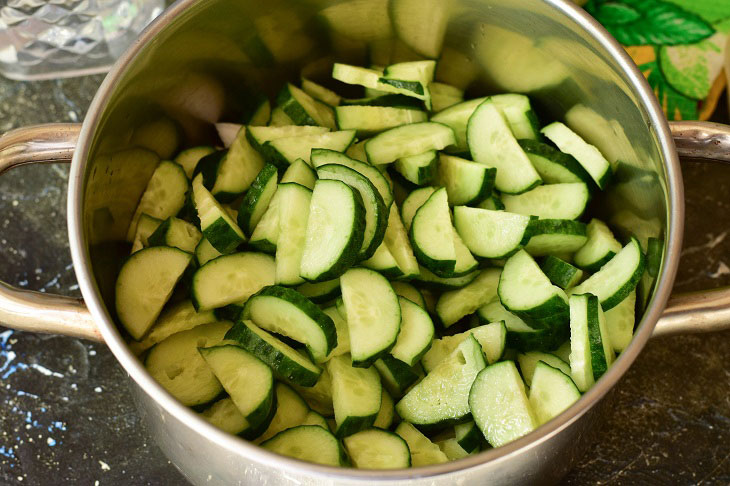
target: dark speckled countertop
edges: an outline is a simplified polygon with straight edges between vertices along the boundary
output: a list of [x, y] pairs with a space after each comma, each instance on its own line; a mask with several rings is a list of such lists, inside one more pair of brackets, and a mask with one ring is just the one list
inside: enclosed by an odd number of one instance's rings
[[[11, 485], [81, 484], [96, 485], [185, 484], [184, 479], [164, 457], [139, 420], [128, 392], [125, 374], [105, 346], [62, 337], [27, 334], [0, 329], [0, 483]], [[668, 337], [651, 341], [617, 389], [613, 407], [605, 420], [598, 442], [587, 450], [582, 460], [563, 482], [567, 485], [602, 484], [730, 484], [730, 331], [711, 335]], [[0, 279], [25, 288], [77, 296], [78, 292], [67, 243], [65, 198], [68, 168], [63, 166], [31, 166], [15, 169], [0, 179]], [[687, 224], [681, 271], [675, 285], [679, 291], [730, 285], [730, 170], [714, 164], [684, 165], [687, 200]], [[56, 121], [75, 122], [81, 120], [102, 77], [31, 83], [12, 82], [0, 78], [0, 132], [25, 125]], [[724, 100], [718, 120], [727, 120]]]

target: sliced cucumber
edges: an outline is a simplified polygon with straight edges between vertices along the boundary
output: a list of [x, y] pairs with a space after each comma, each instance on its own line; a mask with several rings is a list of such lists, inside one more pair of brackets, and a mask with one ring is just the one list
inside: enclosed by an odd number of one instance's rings
[[412, 367], [428, 350], [434, 337], [434, 327], [433, 322], [428, 314], [423, 308], [407, 299], [400, 296], [399, 301], [401, 312], [401, 326], [395, 346], [391, 349], [390, 353], [393, 357], [402, 361]]
[[445, 188], [439, 188], [428, 199], [416, 212], [410, 230], [410, 239], [416, 258], [420, 264], [439, 276], [447, 278], [453, 276], [456, 262], [456, 251], [454, 247], [453, 230], [448, 203], [448, 198]]
[[454, 243], [455, 257], [455, 262], [454, 269], [451, 275], [453, 277], [466, 275], [478, 269], [479, 264], [477, 261], [463, 242], [455, 228], [452, 226], [452, 236]]
[[359, 85], [366, 88], [366, 95], [368, 95], [368, 90], [370, 90], [371, 95], [375, 94], [379, 95], [387, 93], [397, 94], [424, 100], [425, 98], [423, 85], [417, 81], [413, 81], [385, 78], [380, 70], [370, 69], [339, 63], [334, 63], [332, 71], [332, 78], [348, 84]]
[[497, 169], [495, 181], [495, 187], [502, 192], [513, 194], [518, 194], [528, 191], [541, 183], [541, 179], [512, 133], [506, 119], [497, 104], [488, 98], [475, 109], [469, 120], [467, 128], [467, 140], [472, 157], [474, 161]]
[[480, 321], [485, 323], [503, 321], [507, 330], [506, 345], [510, 348], [525, 352], [536, 350], [543, 351], [549, 351], [555, 349], [568, 338], [569, 332], [566, 325], [551, 329], [534, 329], [526, 324], [522, 319], [506, 310], [497, 298], [496, 300], [478, 309], [477, 314]]
[[259, 96], [257, 102], [256, 100], [257, 105], [253, 105], [251, 111], [244, 116], [244, 120], [248, 125], [255, 126], [266, 126], [270, 120], [271, 114], [271, 104], [267, 97]]
[[424, 466], [448, 462], [448, 458], [440, 448], [408, 422], [401, 422], [395, 430], [395, 433], [405, 440], [410, 451], [411, 457], [411, 465], [414, 467]]
[[249, 299], [246, 303], [243, 313], [243, 318], [252, 320], [260, 327], [268, 331], [286, 336], [300, 343], [305, 344], [310, 355], [317, 363], [324, 361], [332, 350], [337, 344], [336, 328], [330, 317], [325, 314], [314, 304], [295, 290], [279, 286], [271, 286], [263, 289]]
[[274, 284], [276, 267], [274, 260], [271, 256], [260, 253], [243, 252], [219, 257], [207, 263], [198, 269], [193, 276], [191, 294], [194, 306], [200, 311], [213, 309], [236, 303], [245, 302], [248, 298], [267, 286]]
[[391, 282], [391, 286], [398, 296], [405, 298], [425, 309], [426, 307], [425, 301], [423, 296], [419, 290], [411, 284], [407, 282], [395, 281]]
[[145, 367], [152, 377], [173, 396], [186, 406], [194, 406], [208, 403], [217, 397], [223, 390], [221, 384], [198, 352], [198, 346], [210, 346], [219, 344], [230, 327], [231, 323], [221, 322], [199, 325], [191, 329], [173, 334], [160, 342], [151, 349], [145, 360]]
[[319, 134], [294, 137], [280, 138], [267, 143], [267, 149], [272, 155], [272, 162], [281, 167], [286, 167], [297, 159], [301, 159], [310, 164], [311, 150], [316, 148], [333, 150], [339, 152], [343, 152], [353, 143], [355, 136], [355, 130], [343, 130]]
[[428, 287], [437, 290], [449, 290], [458, 289], [463, 287], [471, 282], [479, 275], [479, 271], [475, 270], [465, 275], [457, 277], [443, 278], [434, 274], [424, 267], [419, 267], [419, 275], [414, 279], [416, 280], [425, 287]]
[[395, 345], [401, 325], [401, 311], [397, 296], [386, 279], [376, 272], [362, 268], [351, 268], [340, 278], [343, 299], [347, 315], [347, 320], [350, 336], [350, 341], [352, 360], [353, 365], [367, 367], [380, 357], [386, 353]]
[[460, 459], [467, 457], [472, 454], [478, 452], [478, 449], [470, 454], [464, 450], [455, 438], [451, 438], [443, 440], [437, 441], [436, 444], [446, 456], [448, 460], [452, 461]]
[[446, 358], [439, 363], [425, 378], [411, 389], [396, 405], [396, 410], [402, 419], [422, 428], [434, 428], [464, 421], [470, 412], [469, 403], [469, 391], [476, 376], [485, 366], [484, 357], [479, 343], [470, 335]]
[[277, 190], [278, 174], [277, 168], [272, 164], [266, 164], [261, 170], [254, 180], [249, 189], [246, 193], [239, 207], [237, 219], [238, 224], [248, 235], [252, 234], [255, 228], [268, 208], [273, 197]]
[[543, 362], [539, 362], [536, 366], [530, 391], [529, 401], [539, 424], [544, 424], [561, 413], [580, 398], [580, 392], [568, 374]]
[[155, 218], [143, 213], [139, 218], [130, 254], [136, 253], [138, 251], [149, 246], [148, 241], [149, 237], [152, 235], [162, 222], [162, 220]]
[[224, 254], [233, 252], [237, 246], [246, 241], [246, 237], [238, 226], [222, 206], [218, 203], [210, 192], [204, 187], [202, 178], [203, 176], [199, 174], [193, 181], [193, 197], [200, 221], [202, 234], [211, 245], [218, 251]]
[[468, 249], [475, 255], [480, 257], [496, 259], [508, 257], [518, 250], [529, 241], [531, 234], [529, 230], [531, 220], [529, 216], [502, 211], [498, 211], [462, 206], [455, 206], [454, 211], [454, 224], [458, 232]]
[[611, 344], [615, 352], [619, 353], [626, 349], [632, 338], [633, 334], [636, 316], [636, 291], [633, 291], [620, 303], [609, 310], [605, 312], [606, 326], [610, 339]]
[[454, 132], [456, 140], [453, 151], [459, 153], [468, 151], [467, 136], [467, 126], [469, 119], [479, 105], [488, 98], [478, 98], [459, 103], [437, 113], [431, 117], [431, 121], [444, 124], [452, 128]]
[[253, 442], [259, 444], [284, 431], [300, 425], [306, 418], [309, 412], [309, 408], [305, 401], [289, 386], [283, 383], [276, 383], [274, 391], [276, 406], [276, 411], [267, 429], [258, 437]]
[[301, 425], [283, 431], [267, 441], [261, 444], [262, 447], [276, 453], [305, 461], [332, 466], [343, 466], [347, 464], [347, 458], [338, 440], [328, 431], [317, 425]]
[[535, 140], [525, 139], [520, 139], [518, 142], [530, 160], [536, 170], [546, 184], [564, 183], [583, 182], [587, 184], [592, 183], [592, 178], [578, 162], [573, 156], [564, 153], [547, 144]]
[[375, 368], [381, 376], [382, 383], [386, 388], [394, 397], [398, 398], [402, 397], [411, 386], [418, 381], [420, 377], [413, 367], [409, 366], [405, 363], [389, 355], [385, 355], [374, 363]]
[[401, 213], [402, 221], [407, 231], [410, 231], [413, 218], [418, 210], [431, 196], [437, 189], [436, 187], [421, 187], [410, 192], [407, 198], [402, 203]]
[[502, 356], [504, 352], [506, 340], [506, 328], [502, 322], [495, 322], [476, 327], [468, 331], [450, 336], [445, 336], [439, 339], [435, 339], [429, 351], [423, 356], [422, 363], [425, 371], [429, 373], [434, 369], [447, 357], [471, 334], [479, 343], [486, 358], [487, 365], [493, 363], [499, 360]]
[[329, 357], [339, 356], [350, 352], [350, 344], [349, 329], [347, 323], [335, 306], [334, 306], [323, 309], [323, 312], [331, 318], [336, 328], [337, 340], [337, 345], [330, 353]]
[[368, 160], [371, 164], [385, 164], [390, 163], [400, 158], [421, 154], [430, 150], [441, 150], [455, 143], [453, 130], [449, 127], [440, 123], [428, 122], [420, 122], [393, 128], [383, 132], [370, 139], [365, 145], [365, 149]]
[[183, 168], [174, 162], [166, 161], [161, 161], [150, 178], [133, 215], [127, 234], [127, 241], [132, 242], [135, 235], [139, 218], [144, 213], [152, 217], [163, 220], [176, 215], [183, 207], [190, 184]]
[[461, 289], [444, 292], [439, 298], [436, 307], [436, 311], [444, 326], [448, 327], [454, 324], [464, 317], [475, 312], [480, 307], [492, 301], [497, 295], [497, 289], [499, 282], [501, 270], [493, 268], [482, 270], [477, 278], [462, 288]]
[[392, 107], [378, 106], [350, 105], [348, 106], [339, 106], [335, 108], [335, 115], [337, 126], [339, 130], [356, 130], [359, 136], [370, 136], [392, 128], [407, 124], [427, 121], [427, 117], [426, 112], [420, 110]]
[[305, 282], [300, 275], [300, 271], [306, 238], [306, 232], [310, 209], [312, 191], [296, 183], [285, 183], [280, 185], [276, 192], [280, 194], [279, 205], [279, 230], [276, 249], [276, 282], [286, 285], [295, 285]]
[[230, 397], [226, 397], [214, 403], [200, 414], [203, 418], [213, 425], [224, 431], [234, 435], [240, 434], [247, 428], [248, 424], [245, 418], [235, 405]]
[[344, 444], [354, 466], [364, 469], [396, 469], [407, 468], [411, 466], [410, 452], [407, 444], [402, 438], [395, 434], [381, 429], [371, 428], [349, 436], [344, 439]]
[[341, 101], [341, 97], [337, 93], [306, 78], [301, 79], [302, 90], [313, 98], [333, 107], [338, 106]]
[[383, 241], [370, 258], [361, 262], [362, 266], [378, 272], [389, 279], [395, 279], [403, 276], [403, 272], [399, 268], [397, 263], [384, 241]]
[[281, 107], [277, 107], [272, 110], [269, 122], [267, 123], [268, 127], [275, 127], [296, 126], [294, 122], [286, 113]]
[[524, 384], [513, 361], [503, 361], [489, 366], [480, 372], [474, 381], [469, 396], [469, 405], [475, 422], [482, 432], [489, 443], [494, 447], [498, 447], [510, 442], [534, 430], [539, 425], [526, 395]]
[[478, 427], [474, 421], [470, 421], [465, 423], [455, 425], [454, 430], [455, 438], [458, 443], [466, 452], [471, 453], [478, 450], [482, 441], [482, 434]]
[[304, 246], [299, 274], [308, 281], [319, 282], [337, 278], [356, 262], [362, 248], [366, 222], [365, 210], [357, 192], [344, 182], [323, 179], [316, 182], [311, 199]]
[[367, 178], [376, 188], [380, 194], [386, 207], [391, 207], [393, 200], [393, 195], [391, 187], [385, 176], [375, 167], [366, 162], [353, 159], [341, 153], [335, 151], [323, 149], [314, 149], [312, 152], [312, 162], [314, 167], [318, 168], [324, 165], [335, 164], [346, 166], [358, 172]]
[[583, 271], [575, 267], [569, 263], [553, 255], [548, 255], [542, 262], [540, 267], [544, 274], [549, 278], [551, 282], [564, 290], [574, 287], [583, 278]]
[[522, 249], [507, 260], [501, 274], [498, 289], [499, 298], [504, 306], [511, 312], [523, 319], [534, 328], [549, 328], [566, 325], [569, 309], [566, 295], [562, 289], [551, 284], [549, 280], [540, 269], [530, 255]]
[[330, 107], [316, 100], [299, 88], [289, 82], [279, 93], [276, 100], [277, 104], [293, 121], [295, 125], [316, 126], [320, 126], [335, 129], [334, 114]]
[[283, 183], [287, 183], [291, 182], [299, 184], [312, 190], [317, 179], [316, 173], [310, 164], [301, 159], [296, 159], [287, 169], [283, 175], [280, 182]]
[[317, 382], [322, 370], [305, 357], [289, 346], [258, 327], [251, 321], [242, 320], [237, 322], [226, 334], [226, 339], [232, 340], [271, 367], [276, 375], [301, 386], [312, 386]]
[[[266, 144], [277, 139], [284, 138], [298, 137], [321, 134], [329, 132], [329, 128], [314, 126], [297, 126], [289, 119], [288, 123], [284, 125], [263, 127], [257, 126], [248, 126], [246, 132], [246, 136], [253, 147], [267, 159], [272, 157], [271, 151]], [[275, 112], [281, 112], [286, 115], [279, 107], [272, 112], [272, 123], [274, 119]]]
[[500, 211], [505, 209], [504, 205], [499, 197], [493, 194], [493, 195], [477, 205], [478, 208], [492, 210], [496, 211]]
[[439, 158], [438, 169], [438, 183], [446, 188], [449, 198], [449, 203], [454, 206], [476, 204], [480, 203], [491, 195], [495, 180], [496, 169], [457, 157], [441, 154]]
[[571, 372], [569, 364], [554, 354], [537, 351], [530, 351], [530, 352], [519, 354], [517, 358], [521, 374], [526, 384], [531, 387], [534, 373], [537, 365], [540, 362], [544, 362], [554, 368], [558, 369], [569, 376]]
[[400, 83], [413, 81], [420, 84], [420, 89], [414, 90], [423, 96], [413, 96], [423, 100], [426, 109], [432, 111], [432, 102], [430, 90], [430, 86], [433, 80], [435, 70], [436, 62], [432, 60], [424, 60], [419, 61], [401, 62], [387, 66], [384, 71], [383, 76], [380, 80], [381, 83], [390, 84], [392, 79], [399, 83], [394, 86], [401, 86]]
[[350, 365], [350, 358], [346, 355], [332, 358], [326, 365], [332, 378], [332, 393], [334, 410], [337, 427], [336, 435], [341, 438], [348, 436], [372, 426], [380, 408], [381, 402], [381, 389], [380, 378], [374, 368], [356, 368]]
[[380, 94], [380, 95], [357, 99], [342, 99], [342, 106], [374, 106], [416, 110], [423, 111], [423, 105], [421, 101], [411, 97], [398, 94]]
[[532, 109], [529, 98], [526, 95], [511, 93], [496, 95], [489, 98], [497, 105], [504, 115], [508, 122], [511, 130], [516, 139], [530, 139], [535, 140], [539, 139], [539, 125], [536, 114]]
[[293, 388], [297, 391], [313, 410], [327, 417], [333, 416], [332, 389], [332, 384], [331, 377], [325, 366], [317, 383], [312, 387], [303, 387], [292, 384]]
[[[188, 179], [192, 179], [193, 174], [198, 163], [203, 158], [216, 150], [212, 147], [208, 146], [197, 146], [182, 151], [176, 156], [174, 161], [183, 168]], [[231, 142], [235, 139], [235, 135], [241, 127], [239, 125], [235, 125], [233, 135], [230, 140]], [[223, 144], [227, 147], [230, 143], [225, 144], [225, 139]], [[224, 124], [227, 125], [234, 125], [232, 124]]]
[[337, 164], [329, 164], [318, 167], [317, 172], [320, 179], [342, 181], [359, 193], [364, 210], [364, 227], [362, 235], [361, 246], [357, 255], [357, 259], [367, 259], [373, 256], [376, 250], [383, 240], [387, 224], [387, 209], [379, 192], [366, 176], [346, 166]]
[[433, 149], [422, 154], [399, 158], [394, 165], [396, 171], [408, 181], [419, 186], [429, 184], [434, 180], [437, 170], [438, 155]]
[[539, 256], [559, 254], [569, 254], [574, 252], [583, 246], [587, 240], [585, 224], [574, 220], [556, 219], [539, 219], [531, 221], [528, 230], [530, 234], [530, 238], [524, 249], [533, 256]]
[[519, 195], [502, 195], [501, 199], [507, 211], [520, 214], [536, 216], [548, 219], [575, 219], [581, 216], [585, 209], [590, 197], [588, 186], [583, 183], [546, 184]]
[[419, 54], [432, 59], [438, 58], [441, 51], [452, 8], [452, 3], [435, 0], [420, 1], [416, 0], [395, 0], [390, 3], [390, 14], [394, 29], [399, 38], [409, 47]]
[[190, 253], [194, 252], [202, 236], [202, 235], [195, 225], [174, 217], [171, 217], [160, 224], [154, 232], [148, 237], [148, 246], [167, 246], [177, 248], [186, 252]]
[[616, 240], [608, 226], [600, 220], [594, 218], [587, 224], [587, 235], [588, 239], [585, 245], [576, 252], [574, 258], [575, 264], [589, 272], [596, 272], [605, 264], [612, 259], [615, 254], [619, 253], [622, 247], [620, 243]]
[[393, 423], [395, 416], [394, 403], [389, 393], [384, 388], [381, 392], [381, 403], [379, 411], [374, 423], [373, 426], [384, 430], [389, 429]]
[[604, 315], [597, 297], [590, 294], [582, 294], [570, 296], [570, 338], [571, 348], [570, 361], [571, 375], [579, 390], [585, 391], [593, 385], [607, 370], [614, 360], [614, 355], [606, 327]]
[[321, 427], [326, 430], [330, 431], [329, 427], [325, 418], [317, 412], [310, 410], [305, 418], [300, 425], [315, 425]]
[[622, 302], [636, 287], [644, 271], [645, 265], [645, 258], [641, 250], [640, 244], [636, 238], [632, 238], [630, 242], [597, 272], [572, 290], [574, 294], [590, 293], [598, 297], [605, 312]]
[[339, 295], [340, 293], [339, 279], [333, 279], [333, 280], [314, 283], [307, 282], [296, 287], [296, 290], [313, 302], [319, 304], [328, 302]]
[[596, 147], [585, 142], [582, 138], [561, 122], [555, 122], [544, 127], [541, 132], [549, 139], [563, 152], [573, 156], [584, 168], [591, 176], [600, 189], [605, 189], [612, 177], [612, 173], [610, 164]]
[[432, 112], [439, 112], [451, 106], [464, 101], [464, 94], [462, 90], [450, 85], [438, 82], [432, 82], [429, 86], [429, 90], [431, 94], [432, 106]]
[[117, 316], [127, 332], [136, 340], [140, 340], [151, 328], [190, 262], [192, 255], [176, 248], [162, 246], [144, 249], [137, 252], [127, 259], [121, 269], [117, 278], [115, 290], [115, 301]]

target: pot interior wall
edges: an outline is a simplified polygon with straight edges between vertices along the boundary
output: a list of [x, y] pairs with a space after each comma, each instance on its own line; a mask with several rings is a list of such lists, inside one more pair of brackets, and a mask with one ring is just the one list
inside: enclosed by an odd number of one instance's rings
[[[369, 65], [422, 58], [411, 47], [422, 50], [428, 46], [408, 45], [400, 37], [433, 39], [439, 23], [425, 21], [422, 13], [444, 7], [445, 32], [438, 79], [467, 89], [467, 97], [511, 91], [530, 94], [543, 123], [560, 118], [590, 142], [600, 148], [614, 166], [616, 181], [609, 192], [595, 196], [592, 207], [625, 236], [636, 233], [644, 245], [649, 237], [663, 238], [667, 219], [666, 175], [656, 136], [634, 90], [614, 59], [576, 24], [548, 2], [529, 0], [459, 0], [421, 3], [382, 0], [339, 2], [320, 0], [211, 0], [194, 2], [147, 43], [119, 77], [98, 120], [85, 174], [84, 228], [97, 280], [108, 309], [113, 310], [113, 285], [119, 263], [129, 250], [124, 237], [136, 204], [159, 157], [140, 147], [135, 135], [140, 127], [163, 116], [174, 119], [183, 134], [183, 146], [218, 143], [211, 121], [238, 121], [259, 93], [273, 99], [284, 80], [297, 82], [301, 71], [314, 80], [327, 82], [332, 61]], [[338, 88], [353, 97], [363, 94], [341, 84]], [[415, 5], [412, 11], [398, 11], [398, 5]], [[647, 296], [652, 282], [647, 278], [642, 291]]]

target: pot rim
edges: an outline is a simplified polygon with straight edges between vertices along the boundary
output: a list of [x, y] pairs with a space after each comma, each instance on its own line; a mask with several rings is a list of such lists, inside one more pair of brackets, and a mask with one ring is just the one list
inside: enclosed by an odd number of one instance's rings
[[635, 360], [649, 339], [670, 295], [679, 262], [684, 222], [684, 200], [681, 170], [668, 123], [653, 92], [642, 74], [621, 45], [589, 14], [569, 0], [542, 0], [584, 30], [616, 61], [634, 93], [640, 101], [638, 108], [644, 111], [657, 138], [664, 161], [663, 168], [668, 191], [666, 241], [665, 255], [653, 296], [630, 345], [596, 384], [568, 409], [554, 419], [521, 438], [506, 445], [455, 461], [417, 468], [379, 471], [323, 466], [275, 454], [243, 439], [220, 430], [180, 403], [149, 375], [143, 365], [129, 349], [114, 322], [107, 313], [93, 276], [82, 219], [85, 175], [90, 148], [102, 114], [107, 109], [110, 96], [134, 59], [168, 24], [195, 4], [198, 0], [178, 0], [151, 23], [120, 58], [106, 77], [95, 95], [82, 126], [70, 172], [68, 202], [68, 226], [71, 254], [82, 295], [100, 330], [106, 344], [135, 383], [161, 407], [193, 430], [232, 452], [269, 467], [309, 474], [322, 478], [380, 481], [404, 480], [456, 473], [489, 462], [503, 462], [550, 439], [578, 420], [600, 400], [619, 380]]

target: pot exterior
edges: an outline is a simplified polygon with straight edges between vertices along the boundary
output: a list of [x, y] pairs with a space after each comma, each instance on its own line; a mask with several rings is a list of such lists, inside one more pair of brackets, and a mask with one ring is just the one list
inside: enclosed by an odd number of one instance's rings
[[614, 167], [616, 181], [605, 195], [597, 195], [590, 210], [645, 243], [651, 237], [665, 240], [665, 257], [657, 281], [645, 279], [639, 292], [647, 308], [633, 342], [601, 380], [568, 411], [536, 431], [508, 445], [457, 462], [404, 471], [381, 472], [326, 468], [277, 456], [214, 428], [177, 402], [150, 378], [139, 360], [129, 350], [113, 319], [113, 288], [119, 263], [127, 250], [124, 241], [131, 216], [148, 179], [160, 159], [171, 156], [170, 143], [144, 141], [138, 129], [163, 117], [173, 119], [189, 145], [216, 143], [212, 122], [239, 120], [255, 92], [273, 99], [285, 80], [297, 80], [302, 70], [313, 80], [326, 79], [333, 60], [365, 65], [385, 54], [390, 62], [413, 58], [415, 49], [434, 56], [431, 47], [417, 43], [420, 2], [401, 0], [350, 0], [348, 10], [331, 10], [347, 3], [325, 0], [206, 0], [179, 0], [152, 25], [119, 61], [100, 89], [84, 123], [70, 177], [69, 222], [72, 255], [83, 295], [108, 345], [130, 375], [132, 392], [148, 427], [172, 462], [195, 484], [391, 484], [544, 484], [558, 481], [585, 450], [600, 415], [599, 401], [623, 375], [645, 344], [670, 292], [679, 255], [683, 213], [681, 179], [666, 122], [641, 75], [618, 45], [593, 20], [567, 0], [455, 0], [434, 2], [443, 12], [445, 35], [440, 63], [451, 67], [437, 74], [442, 81], [468, 88], [467, 97], [503, 92], [530, 94], [544, 120], [562, 119], [605, 154]]

